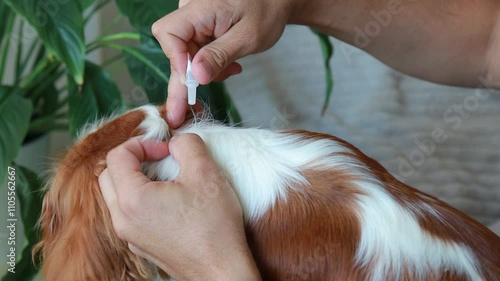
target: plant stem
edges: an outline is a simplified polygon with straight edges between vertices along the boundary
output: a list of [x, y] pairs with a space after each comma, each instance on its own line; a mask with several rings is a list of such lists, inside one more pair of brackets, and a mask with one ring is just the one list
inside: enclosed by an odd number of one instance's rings
[[33, 71], [24, 79], [24, 83], [23, 88], [26, 88], [31, 85], [32, 82], [33, 84], [33, 81], [40, 73], [44, 71], [45, 67], [48, 65], [49, 61], [47, 57], [46, 56], [36, 64]]
[[[24, 59], [22, 63], [19, 71], [21, 75], [23, 74], [29, 62], [30, 58], [32, 58], [32, 55], [39, 42], [38, 39], [32, 42]], [[20, 81], [20, 79], [17, 79], [17, 81]]]
[[153, 71], [154, 71], [156, 75], [168, 83], [169, 79], [157, 66], [141, 54], [141, 53], [130, 47], [109, 43], [103, 43], [102, 46], [112, 48], [129, 54], [142, 62]]
[[88, 13], [84, 20], [84, 25], [86, 25], [90, 19], [94, 16], [94, 14], [105, 6], [111, 1], [109, 0], [103, 0], [103, 1], [95, 5]]
[[101, 45], [106, 42], [125, 39], [138, 40], [140, 40], [140, 36], [138, 33], [128, 32], [121, 32], [123, 33], [118, 33], [106, 36], [103, 36], [98, 38], [94, 41], [88, 44], [86, 47], [89, 53]]
[[15, 81], [19, 80], [22, 73], [20, 71], [21, 62], [23, 54], [23, 46], [21, 38], [25, 37], [24, 36], [24, 24], [25, 24], [23, 20], [20, 20], [19, 27], [17, 51], [16, 61], [15, 68]]
[[61, 108], [68, 103], [69, 98], [69, 94], [67, 94], [67, 95], [63, 97], [63, 98], [59, 103], [57, 107], [60, 108]]
[[2, 55], [0, 59], [0, 83], [2, 83], [6, 66], [7, 55], [9, 50], [9, 44], [12, 30], [15, 17], [15, 13], [10, 13], [7, 20], [7, 26], [4, 32], [8, 34], [3, 38], [4, 44], [3, 54]]
[[67, 118], [68, 116], [68, 112], [66, 111], [64, 112], [63, 112], [56, 114], [56, 118]]
[[46, 88], [59, 79], [62, 74], [64, 74], [65, 70], [66, 69], [62, 69], [58, 71], [43, 79], [41, 83], [37, 85], [36, 89], [31, 93], [28, 97], [32, 99], [37, 99], [43, 92]]

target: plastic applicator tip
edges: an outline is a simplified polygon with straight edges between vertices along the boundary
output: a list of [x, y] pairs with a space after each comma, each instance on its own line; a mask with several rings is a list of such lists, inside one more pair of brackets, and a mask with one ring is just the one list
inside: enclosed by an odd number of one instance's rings
[[195, 105], [196, 101], [196, 94], [197, 88], [199, 84], [194, 77], [192, 73], [191, 62], [191, 58], [188, 52], [188, 58], [186, 74], [186, 78], [185, 85], [187, 86], [188, 90], [188, 104], [191, 105]]

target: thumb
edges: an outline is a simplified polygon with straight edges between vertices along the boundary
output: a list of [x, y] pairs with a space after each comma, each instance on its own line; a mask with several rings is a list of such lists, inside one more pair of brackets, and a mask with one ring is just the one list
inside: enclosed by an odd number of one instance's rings
[[107, 165], [111, 179], [115, 186], [119, 186], [126, 193], [130, 193], [138, 189], [138, 187], [150, 181], [142, 172], [141, 163], [147, 161], [157, 161], [169, 155], [167, 144], [163, 142], [149, 141], [142, 141], [137, 137], [129, 140], [108, 152], [106, 159]]
[[201, 84], [208, 84], [213, 80], [225, 69], [236, 60], [251, 53], [250, 43], [249, 45], [247, 40], [245, 40], [245, 35], [248, 31], [241, 22], [234, 26], [226, 33], [212, 42], [204, 46], [198, 51], [193, 59], [192, 68], [195, 79]]
[[175, 136], [169, 143], [169, 150], [174, 159], [179, 163], [180, 171], [178, 178], [181, 182], [188, 182], [193, 180], [194, 178], [203, 179], [210, 178], [221, 170], [213, 160], [202, 139], [197, 134], [184, 134], [179, 136]]

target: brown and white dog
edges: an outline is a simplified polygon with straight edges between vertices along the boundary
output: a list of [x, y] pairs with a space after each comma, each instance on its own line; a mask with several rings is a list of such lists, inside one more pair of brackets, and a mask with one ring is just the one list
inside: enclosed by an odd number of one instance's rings
[[[500, 280], [500, 238], [476, 221], [437, 199], [399, 182], [378, 163], [344, 141], [332, 136], [304, 131], [276, 131], [227, 127], [213, 122], [193, 119], [177, 130], [170, 130], [164, 119], [164, 107], [145, 106], [88, 128], [80, 139], [57, 165], [45, 196], [41, 221], [42, 239], [37, 248], [42, 254], [44, 275], [47, 281], [85, 281], [152, 280], [158, 271], [147, 261], [133, 254], [114, 232], [109, 214], [98, 185], [98, 176], [105, 167], [105, 159], [108, 152], [131, 137], [142, 136], [147, 139], [166, 140], [169, 136], [187, 133], [197, 133], [204, 141], [212, 156], [227, 175], [241, 203], [244, 213], [248, 240], [256, 262], [264, 280], [375, 280], [454, 280], [489, 281]], [[177, 164], [170, 156], [158, 162], [144, 164], [144, 172], [152, 179], [165, 180], [174, 179], [180, 171]]]

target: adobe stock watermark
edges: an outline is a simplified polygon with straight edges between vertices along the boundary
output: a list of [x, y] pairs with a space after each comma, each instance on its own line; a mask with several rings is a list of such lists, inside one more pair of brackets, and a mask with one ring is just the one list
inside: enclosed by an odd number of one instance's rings
[[16, 267], [16, 230], [17, 226], [16, 209], [16, 168], [8, 166], [7, 169], [7, 213], [8, 217], [6, 226], [8, 231], [7, 238], [7, 242], [8, 248], [6, 257], [7, 257], [8, 272], [15, 273]]
[[488, 99], [493, 92], [494, 94], [494, 88], [500, 88], [500, 81], [497, 82], [492, 80], [492, 76], [481, 76], [477, 79], [481, 82], [472, 95], [465, 97], [461, 103], [455, 103], [449, 106], [443, 114], [442, 118], [444, 125], [435, 125], [429, 136], [422, 139], [414, 139], [416, 147], [408, 153], [406, 157], [399, 156], [397, 169], [399, 178], [407, 178], [414, 174], [416, 170], [422, 166], [435, 152], [438, 145], [447, 141], [449, 137], [449, 133], [460, 129], [465, 120], [471, 117], [472, 113], [476, 112], [480, 107], [482, 102]]
[[[147, 93], [150, 91], [153, 92], [162, 93], [164, 91], [166, 97], [167, 84], [163, 78], [149, 68], [146, 68], [141, 78], [140, 85], [142, 86], [134, 86], [129, 93], [125, 93], [125, 99], [129, 102], [136, 106], [143, 105], [149, 103], [149, 98]], [[169, 68], [169, 63], [165, 60], [166, 61], [157, 66], [161, 69]]]
[[[373, 19], [364, 24], [363, 26], [355, 26], [353, 29], [355, 33], [353, 39], [353, 43], [355, 47], [362, 49], [366, 48], [371, 43], [373, 39], [380, 35], [383, 29], [388, 27], [396, 15], [399, 15], [403, 9], [403, 2], [405, 1], [409, 2], [415, 0], [389, 0], [384, 9], [378, 11], [372, 10], [369, 13]], [[351, 56], [355, 53], [360, 51], [351, 47], [344, 43], [341, 43], [338, 48], [348, 61], [350, 61]]]
[[299, 116], [298, 115], [293, 113], [289, 112], [287, 107], [285, 105], [280, 111], [276, 108], [273, 109], [273, 117], [270, 119], [269, 124], [269, 128], [272, 130], [280, 130], [287, 129], [290, 124], [290, 120], [291, 121]]
[[224, 186], [219, 186], [220, 181], [214, 180], [209, 180], [215, 178], [227, 178], [223, 171], [220, 175], [214, 175], [209, 179], [207, 179], [206, 184], [200, 188], [193, 199], [190, 203], [190, 205], [181, 205], [180, 210], [181, 217], [184, 223], [188, 222], [196, 212], [202, 212], [207, 209], [208, 206], [221, 195], [221, 189], [226, 188], [231, 188]]
[[338, 250], [339, 244], [334, 243], [325, 241], [321, 236], [316, 241], [311, 253], [301, 258], [300, 263], [293, 271], [295, 273], [290, 273], [285, 279], [288, 281], [299, 281], [312, 280], [314, 273], [320, 270], [321, 266], [324, 266], [327, 258], [333, 256]]
[[49, 23], [49, 19], [56, 15], [61, 11], [60, 7], [69, 3], [74, 0], [48, 0], [44, 1], [38, 1], [38, 5], [37, 5], [33, 19], [33, 22], [36, 27], [41, 28], [45, 27]]
[[125, 93], [125, 99], [129, 102], [135, 106], [140, 106], [149, 103], [149, 99], [146, 92], [143, 87], [138, 86], [134, 86], [130, 92], [131, 93]]

